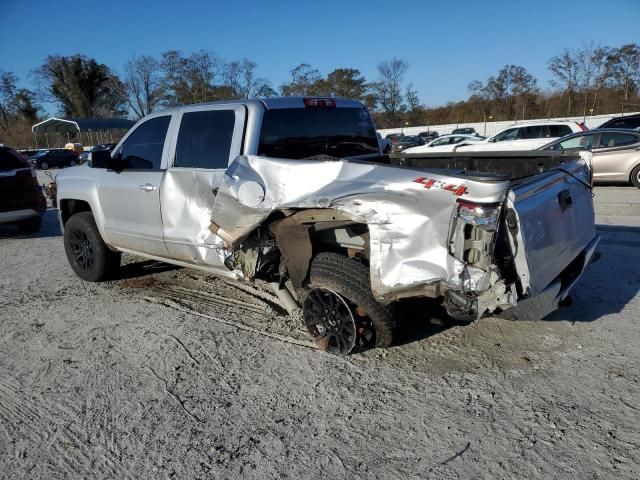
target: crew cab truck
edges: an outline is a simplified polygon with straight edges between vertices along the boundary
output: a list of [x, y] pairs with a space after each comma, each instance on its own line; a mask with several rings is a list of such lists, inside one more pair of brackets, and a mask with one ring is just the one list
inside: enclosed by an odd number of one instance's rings
[[[458, 167], [435, 169], [389, 164], [389, 158], [381, 154], [373, 123], [363, 103], [343, 99], [288, 97], [185, 106], [155, 113], [140, 120], [111, 152], [93, 152], [87, 165], [64, 170], [58, 177], [58, 203], [66, 253], [72, 269], [84, 280], [97, 281], [116, 276], [122, 251], [236, 279], [260, 279], [271, 283], [287, 309], [301, 308], [307, 329], [321, 349], [344, 355], [355, 349], [390, 346], [397, 334], [394, 303], [413, 297], [439, 298], [454, 318], [470, 322], [486, 315], [512, 312], [513, 318], [541, 318], [556, 308], [587, 267], [598, 242], [595, 231], [589, 166], [581, 157], [539, 152], [534, 170], [518, 180], [508, 172], [476, 173]], [[538, 167], [540, 155], [550, 161]]]

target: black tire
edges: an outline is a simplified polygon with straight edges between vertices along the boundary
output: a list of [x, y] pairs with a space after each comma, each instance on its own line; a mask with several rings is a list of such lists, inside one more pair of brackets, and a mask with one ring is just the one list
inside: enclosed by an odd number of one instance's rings
[[42, 218], [43, 217], [39, 216], [20, 221], [17, 225], [21, 233], [27, 234], [31, 234], [36, 233], [40, 230], [42, 223]]
[[632, 171], [630, 178], [632, 185], [638, 188], [640, 188], [640, 165], [637, 165]]
[[72, 167], [77, 165], [76, 161], [72, 160], [69, 162], [69, 166]]
[[[356, 317], [373, 327], [373, 339], [369, 333], [366, 339], [360, 330], [358, 345], [363, 348], [372, 347], [384, 348], [392, 345], [396, 339], [396, 324], [393, 314], [393, 309], [389, 306], [384, 306], [376, 301], [372, 294], [370, 284], [369, 269], [358, 260], [334, 253], [320, 253], [312, 260], [310, 272], [310, 282], [306, 287], [307, 293], [315, 288], [329, 290], [338, 294], [350, 305]], [[309, 326], [306, 317], [305, 322]]]
[[39, 168], [43, 170], [45, 170], [49, 168], [49, 164], [45, 161], [43, 161], [39, 164]]
[[81, 278], [87, 281], [96, 282], [109, 279], [115, 276], [120, 265], [120, 253], [111, 251], [102, 239], [91, 212], [85, 211], [71, 216], [64, 226], [64, 242], [65, 250], [69, 263], [76, 274]]

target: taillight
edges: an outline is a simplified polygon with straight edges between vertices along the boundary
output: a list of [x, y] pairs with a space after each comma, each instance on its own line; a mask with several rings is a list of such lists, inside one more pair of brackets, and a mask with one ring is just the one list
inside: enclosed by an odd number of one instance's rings
[[304, 98], [303, 100], [305, 107], [310, 108], [314, 107], [327, 108], [332, 108], [336, 107], [336, 103], [334, 99], [330, 98]]
[[463, 200], [458, 200], [455, 218], [449, 242], [449, 250], [450, 254], [467, 264], [478, 267], [488, 267], [492, 264], [493, 241], [500, 214], [500, 204], [478, 204]]
[[577, 122], [578, 127], [583, 131], [587, 131], [588, 129], [588, 128], [584, 122]]

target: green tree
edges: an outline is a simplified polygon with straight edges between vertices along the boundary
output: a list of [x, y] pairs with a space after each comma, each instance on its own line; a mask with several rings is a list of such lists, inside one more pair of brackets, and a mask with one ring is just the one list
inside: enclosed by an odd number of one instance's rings
[[121, 116], [126, 113], [126, 96], [124, 86], [117, 76], [105, 65], [83, 55], [66, 56], [47, 56], [44, 63], [36, 72], [44, 87], [45, 98], [59, 103], [61, 114], [70, 117], [104, 117]]

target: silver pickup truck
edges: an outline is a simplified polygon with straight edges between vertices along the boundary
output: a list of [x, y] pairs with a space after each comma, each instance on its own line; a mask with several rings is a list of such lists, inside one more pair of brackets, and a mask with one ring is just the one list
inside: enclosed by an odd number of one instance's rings
[[354, 349], [391, 346], [397, 333], [393, 306], [407, 297], [439, 298], [452, 317], [469, 322], [490, 314], [508, 314], [515, 318], [541, 318], [557, 308], [589, 263], [597, 244], [589, 164], [579, 157], [542, 152], [520, 161], [532, 168], [524, 174], [511, 161], [488, 173], [475, 173], [456, 164], [447, 169], [392, 164], [382, 155], [372, 120], [362, 103], [343, 99], [290, 97], [186, 106], [154, 113], [140, 120], [111, 152], [93, 152], [88, 165], [66, 169], [58, 176], [58, 203], [66, 253], [73, 270], [84, 280], [97, 281], [117, 276], [121, 251], [238, 279], [270, 281], [286, 309], [302, 308], [306, 328], [320, 347], [332, 353], [347, 354]]

